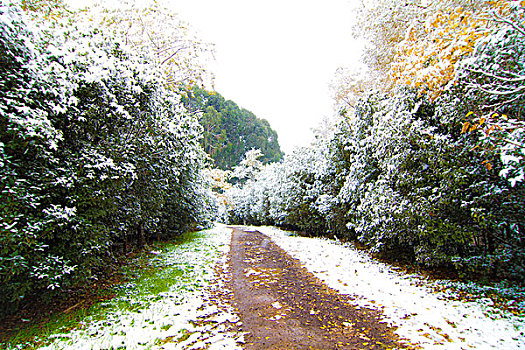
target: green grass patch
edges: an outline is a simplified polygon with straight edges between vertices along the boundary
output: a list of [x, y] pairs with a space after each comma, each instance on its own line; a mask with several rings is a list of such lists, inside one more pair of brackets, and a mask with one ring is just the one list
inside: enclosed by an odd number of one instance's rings
[[8, 341], [0, 345], [1, 349], [34, 349], [44, 345], [50, 344], [54, 337], [58, 337], [69, 330], [85, 328], [90, 321], [98, 321], [105, 320], [111, 314], [118, 312], [131, 312], [147, 308], [151, 303], [163, 298], [163, 294], [173, 289], [184, 291], [192, 291], [202, 286], [202, 271], [197, 271], [192, 264], [184, 261], [184, 254], [193, 254], [201, 251], [208, 257], [213, 251], [213, 247], [202, 246], [206, 232], [188, 232], [171, 242], [156, 243], [150, 246], [146, 251], [123, 266], [120, 271], [124, 276], [125, 283], [114, 286], [111, 292], [112, 298], [96, 303], [89, 307], [79, 306], [69, 312], [52, 315], [43, 323], [22, 328]]

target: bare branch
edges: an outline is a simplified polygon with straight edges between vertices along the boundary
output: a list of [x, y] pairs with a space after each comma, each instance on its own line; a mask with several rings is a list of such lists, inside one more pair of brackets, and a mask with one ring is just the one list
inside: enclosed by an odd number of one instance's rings
[[507, 96], [519, 93], [525, 91], [525, 85], [513, 90], [509, 91], [508, 91], [488, 90], [482, 86], [470, 84], [470, 86], [474, 88], [482, 91], [488, 94], [499, 96]]
[[523, 96], [517, 96], [511, 99], [494, 104], [490, 105], [484, 105], [483, 104], [482, 109], [497, 109], [501, 108], [506, 105], [508, 105], [514, 102]]
[[163, 65], [178, 54], [178, 53], [184, 49], [185, 48], [180, 48], [178, 49], [172, 54], [165, 59], [160, 63], [161, 67]]
[[513, 145], [518, 147], [521, 149], [525, 149], [525, 143], [519, 143], [515, 141], [511, 140], [501, 137], [496, 136], [492, 134], [489, 134], [488, 137], [492, 138], [492, 139], [505, 142], [505, 143]]
[[493, 12], [493, 19], [495, 22], [508, 24], [523, 35], [525, 36], [525, 29], [519, 26], [514, 22], [506, 18], [499, 16], [497, 13]]
[[499, 80], [512, 83], [525, 82], [525, 76], [522, 76], [516, 73], [510, 72], [508, 71], [504, 71], [506, 74], [518, 76], [520, 78], [511, 79], [513, 78], [507, 78], [487, 72], [484, 71], [467, 68], [467, 70], [473, 73], [475, 73], [483, 75]]

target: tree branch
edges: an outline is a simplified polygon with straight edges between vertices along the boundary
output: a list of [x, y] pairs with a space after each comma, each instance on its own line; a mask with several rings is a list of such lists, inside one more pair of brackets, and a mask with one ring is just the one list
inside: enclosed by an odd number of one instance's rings
[[521, 144], [515, 141], [510, 140], [502, 137], [498, 137], [491, 134], [489, 134], [488, 137], [500, 141], [502, 141], [508, 144], [511, 144], [525, 150], [525, 144]]
[[467, 68], [468, 71], [479, 74], [483, 75], [499, 80], [512, 83], [517, 82], [525, 82], [525, 76], [522, 76], [516, 73], [505, 71], [504, 72], [504, 73], [517, 76], [520, 78], [511, 79], [513, 78], [507, 78], [487, 72], [484, 71]]
[[165, 64], [168, 61], [175, 56], [181, 51], [184, 49], [182, 48], [177, 49], [173, 54], [172, 54], [165, 59], [160, 63], [161, 66]]
[[525, 36], [525, 29], [519, 26], [514, 22], [510, 20], [500, 16], [494, 12], [493, 13], [493, 19], [495, 22], [504, 23], [508, 24], [523, 35]]
[[472, 84], [471, 86], [476, 89], [478, 89], [488, 94], [499, 96], [507, 96], [519, 93], [525, 91], [525, 85], [518, 88], [514, 90], [508, 91], [488, 90], [482, 86], [477, 86]]

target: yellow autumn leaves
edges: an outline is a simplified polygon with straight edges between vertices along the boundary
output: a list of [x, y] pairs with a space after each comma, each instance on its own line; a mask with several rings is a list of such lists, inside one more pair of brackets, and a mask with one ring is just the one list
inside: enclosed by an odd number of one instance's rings
[[[390, 78], [395, 85], [401, 84], [411, 86], [427, 94], [431, 99], [435, 99], [445, 91], [448, 83], [452, 81], [455, 75], [456, 64], [467, 56], [473, 53], [475, 46], [479, 39], [488, 35], [491, 27], [497, 25], [494, 16], [506, 17], [510, 10], [509, 2], [500, 0], [485, 3], [481, 10], [465, 9], [461, 7], [443, 9], [434, 14], [429, 16], [425, 22], [419, 21], [414, 21], [407, 31], [404, 40], [395, 46], [395, 57], [390, 69]], [[521, 1], [521, 6], [525, 6], [525, 1]]]

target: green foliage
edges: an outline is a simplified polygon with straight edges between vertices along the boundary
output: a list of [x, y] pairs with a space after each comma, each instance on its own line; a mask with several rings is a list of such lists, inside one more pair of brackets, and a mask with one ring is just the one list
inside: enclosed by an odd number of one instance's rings
[[[454, 267], [465, 277], [501, 278], [522, 281], [525, 276], [525, 205], [524, 86], [525, 29], [523, 24], [525, 1], [436, 1], [363, 1], [356, 28], [360, 36], [373, 40], [365, 58], [375, 82], [364, 84], [359, 73], [349, 77], [337, 88], [336, 99], [341, 116], [333, 136], [317, 142], [311, 149], [297, 151], [277, 166], [263, 170], [256, 180], [225, 193], [232, 198], [230, 218], [241, 223], [265, 222], [302, 230], [318, 235], [333, 235], [361, 241], [373, 251], [428, 267]], [[355, 88], [358, 84], [378, 86], [389, 94]], [[362, 96], [354, 105], [358, 92]]]
[[[446, 96], [433, 105], [413, 92], [401, 90], [393, 96], [374, 94], [360, 101], [347, 133], [345, 137], [346, 146], [342, 159], [350, 159], [348, 174], [339, 196], [351, 208], [347, 214], [349, 228], [354, 230], [357, 238], [378, 252], [406, 259], [427, 267], [454, 266], [467, 274], [467, 266], [485, 262], [485, 268], [475, 267], [470, 271], [490, 277], [520, 278], [523, 265], [521, 250], [523, 215], [525, 200], [522, 186], [513, 186], [497, 175], [502, 163], [495, 162], [494, 173], [483, 167], [481, 155], [473, 149], [476, 141], [474, 136], [459, 135], [458, 121], [464, 112], [454, 96]], [[517, 265], [510, 269], [510, 259]]]
[[[37, 52], [26, 44], [35, 38], [21, 21], [20, 13], [17, 9], [6, 6], [0, 9], [9, 20], [0, 22], [2, 35], [0, 39], [1, 52], [0, 97], [1, 104], [0, 129], [1, 196], [0, 207], [1, 217], [0, 228], [1, 252], [0, 276], [2, 283], [0, 305], [7, 301], [18, 303], [28, 291], [37, 286], [47, 285], [53, 287], [63, 275], [60, 270], [67, 274], [73, 267], [56, 255], [44, 253], [48, 245], [38, 238], [36, 232], [45, 228], [46, 219], [40, 210], [40, 203], [46, 198], [41, 191], [50, 177], [46, 166], [57, 161], [53, 153], [62, 134], [52, 126], [48, 117], [53, 103], [60, 104], [50, 91], [50, 83], [38, 72], [44, 69], [44, 62], [37, 57]], [[50, 274], [41, 273], [45, 265]], [[30, 272], [35, 273], [35, 278], [30, 278]]]
[[477, 141], [475, 135], [461, 134], [460, 121], [465, 112], [462, 102], [453, 95], [444, 96], [434, 103], [414, 91], [401, 88], [392, 95], [374, 92], [359, 100], [354, 115], [339, 122], [332, 138], [317, 140], [314, 147], [296, 151], [281, 163], [264, 168], [254, 180], [228, 190], [226, 194], [231, 200], [230, 221], [247, 224], [272, 224], [307, 232], [313, 235], [325, 235], [360, 241], [374, 252], [430, 268], [442, 267], [455, 268], [463, 275], [492, 278], [522, 279], [525, 265], [523, 258], [525, 189], [522, 183], [512, 184], [497, 175], [503, 164], [494, 158], [494, 168], [489, 170], [482, 163], [482, 156], [473, 148]]
[[[206, 238], [210, 236], [208, 230], [184, 234], [169, 242], [156, 242], [151, 245], [151, 251], [143, 251], [136, 257], [128, 260], [117, 269], [123, 283], [97, 290], [97, 295], [87, 302], [87, 306], [78, 304], [68, 312], [54, 314], [42, 323], [22, 325], [13, 338], [0, 343], [2, 349], [32, 349], [42, 347], [64, 347], [66, 344], [57, 344], [64, 334], [75, 328], [81, 328], [85, 333], [85, 338], [92, 341], [90, 327], [99, 327], [105, 335], [115, 330], [108, 331], [107, 324], [119, 324], [119, 331], [122, 331], [122, 323], [131, 328], [124, 332], [136, 331], [133, 326], [142, 329], [138, 324], [151, 321], [145, 316], [146, 320], [135, 318], [136, 324], [116, 321], [125, 319], [129, 312], [142, 311], [165, 299], [174, 309], [163, 308], [164, 316], [156, 314], [158, 320], [179, 310], [188, 295], [208, 283], [208, 271], [217, 253], [216, 242]], [[77, 337], [70, 346], [83, 348]], [[175, 326], [167, 320], [161, 327], [168, 328]], [[97, 344], [101, 348], [107, 349], [109, 345]]]
[[234, 102], [225, 100], [220, 94], [206, 91], [195, 86], [191, 91], [187, 91], [188, 97], [183, 100], [189, 111], [201, 112], [199, 120], [204, 129], [203, 137], [201, 143], [206, 153], [210, 155], [219, 169], [232, 169], [240, 163], [245, 153], [251, 149], [259, 149], [263, 154], [261, 160], [264, 164], [279, 161], [282, 157], [277, 134], [270, 126], [268, 122], [257, 118], [252, 112], [238, 107]]
[[522, 22], [525, 11], [524, 4], [520, 7], [513, 7], [503, 16], [494, 15], [499, 27], [488, 36], [477, 42], [473, 54], [458, 67], [458, 73], [456, 77], [456, 89], [458, 94], [462, 94], [469, 103], [470, 111], [466, 116], [464, 125], [469, 127], [464, 130], [479, 133], [478, 149], [485, 154], [487, 167], [492, 167], [491, 158], [498, 154], [504, 166], [499, 174], [513, 183], [525, 181], [525, 120], [524, 116], [525, 98], [525, 27]]
[[25, 11], [39, 12], [45, 15], [49, 15], [57, 10], [64, 9], [64, 4], [63, 0], [21, 0], [21, 8]]
[[200, 173], [205, 163], [206, 156], [199, 144], [202, 130], [196, 117], [184, 108], [178, 95], [165, 87], [161, 72], [147, 55], [135, 55], [117, 36], [108, 36], [97, 29], [72, 27], [67, 19], [29, 23], [16, 5], [2, 6], [0, 69], [0, 161], [1, 165], [0, 236], [0, 309], [2, 313], [14, 310], [22, 299], [38, 292], [49, 298], [56, 292], [74, 284], [97, 278], [114, 259], [115, 254], [142, 246], [149, 240], [173, 236], [199, 225], [210, 223], [213, 205]]

